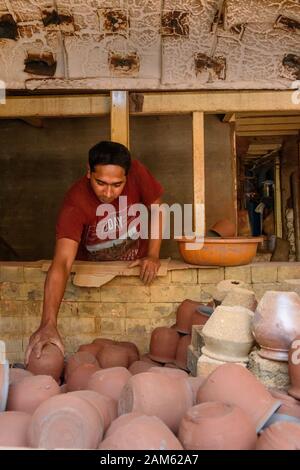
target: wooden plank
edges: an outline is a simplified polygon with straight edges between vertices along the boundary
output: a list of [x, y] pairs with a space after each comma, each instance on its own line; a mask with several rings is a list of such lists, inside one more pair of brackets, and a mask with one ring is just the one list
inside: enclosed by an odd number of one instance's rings
[[287, 117], [289, 116], [267, 117], [262, 117], [244, 118], [240, 118], [236, 120], [236, 122], [238, 126], [250, 125], [267, 125], [272, 124], [270, 125], [277, 124], [300, 124], [300, 115], [293, 116]]
[[195, 112], [193, 115], [193, 177], [194, 199], [194, 228], [197, 238], [202, 238], [205, 234], [205, 150], [204, 141], [205, 137], [204, 120], [204, 112]]
[[6, 100], [6, 104], [0, 106], [0, 118], [18, 118], [41, 117], [68, 117], [95, 116], [106, 115], [110, 113], [110, 99], [109, 95], [59, 95], [20, 97], [7, 96]]
[[277, 237], [282, 238], [282, 214], [281, 193], [281, 188], [280, 167], [280, 157], [278, 156], [276, 157], [275, 166], [275, 215], [276, 235]]
[[236, 120], [235, 115], [235, 113], [226, 113], [223, 119], [223, 122], [234, 122]]
[[129, 95], [127, 91], [112, 91], [111, 94], [111, 140], [115, 142], [119, 142], [129, 148]]
[[235, 236], [237, 236], [238, 232], [238, 192], [237, 169], [237, 162], [236, 139], [236, 135], [235, 126], [233, 122], [230, 125], [230, 129], [231, 151], [231, 162], [232, 182], [233, 204], [234, 205], [235, 227], [236, 227]]
[[251, 137], [260, 136], [271, 136], [298, 135], [298, 131], [294, 130], [288, 130], [286, 131], [236, 131], [237, 135], [240, 136], [247, 136]]
[[299, 130], [300, 128], [300, 123], [298, 124], [269, 124], [263, 125], [265, 124], [255, 125], [243, 125], [239, 123], [238, 125], [237, 123], [237, 131], [276, 131], [295, 130]]

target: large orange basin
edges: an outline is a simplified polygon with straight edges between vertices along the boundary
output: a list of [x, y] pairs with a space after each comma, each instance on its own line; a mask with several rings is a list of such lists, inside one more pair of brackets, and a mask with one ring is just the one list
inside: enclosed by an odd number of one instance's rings
[[[263, 241], [263, 237], [247, 237], [225, 238], [213, 238], [206, 237], [203, 244], [184, 239], [176, 240], [178, 241], [179, 251], [184, 261], [191, 264], [209, 266], [236, 266], [245, 265], [251, 263], [256, 254], [257, 250], [258, 244]], [[187, 250], [187, 244], [190, 243], [199, 244], [199, 249]]]

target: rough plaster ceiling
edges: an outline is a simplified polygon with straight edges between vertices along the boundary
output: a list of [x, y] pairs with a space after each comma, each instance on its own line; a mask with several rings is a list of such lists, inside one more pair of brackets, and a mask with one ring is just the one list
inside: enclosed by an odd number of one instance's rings
[[83, 88], [156, 89], [204, 88], [209, 89], [252, 88], [287, 89], [294, 80], [300, 79], [300, 0], [292, 0], [101, 0], [0, 0], [0, 77], [10, 89], [61, 88]]

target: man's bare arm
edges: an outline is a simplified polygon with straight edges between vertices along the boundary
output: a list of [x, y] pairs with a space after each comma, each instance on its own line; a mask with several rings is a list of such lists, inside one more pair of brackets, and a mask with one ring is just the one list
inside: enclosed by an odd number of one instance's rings
[[52, 343], [58, 346], [60, 350], [64, 353], [63, 344], [57, 329], [57, 317], [58, 313], [72, 265], [76, 256], [78, 248], [78, 243], [70, 239], [62, 238], [57, 241], [53, 260], [45, 281], [44, 294], [43, 311], [40, 325], [38, 329], [30, 338], [29, 344], [26, 351], [25, 362], [27, 364], [32, 350], [39, 358], [43, 347], [48, 343]]

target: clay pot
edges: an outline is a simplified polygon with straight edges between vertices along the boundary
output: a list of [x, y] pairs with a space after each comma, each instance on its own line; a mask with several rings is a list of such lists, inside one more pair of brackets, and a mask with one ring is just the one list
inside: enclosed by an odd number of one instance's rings
[[153, 366], [162, 367], [163, 367], [163, 363], [162, 365], [160, 362], [152, 360], [149, 355], [149, 353], [147, 354], [145, 354], [141, 356], [141, 361], [149, 363]]
[[104, 345], [105, 344], [92, 343], [94, 344], [89, 344], [81, 345], [78, 350], [77, 353], [88, 353], [92, 355], [96, 358], [97, 355]]
[[116, 341], [112, 340], [113, 339], [103, 338], [97, 338], [93, 340], [92, 344], [98, 344], [102, 346], [102, 345], [106, 345], [108, 344], [112, 345], [117, 344]]
[[99, 364], [97, 360], [94, 355], [89, 352], [85, 351], [80, 351], [70, 356], [67, 360], [67, 364], [66, 364], [64, 376], [67, 382], [68, 378], [77, 367], [83, 364], [91, 364], [99, 367]]
[[12, 384], [9, 388], [7, 407], [7, 411], [21, 411], [32, 414], [41, 403], [56, 395], [60, 394], [60, 388], [56, 381], [50, 376], [38, 375], [40, 376], [35, 376], [25, 377], [22, 381]]
[[254, 339], [251, 332], [251, 320], [253, 315], [251, 311], [243, 307], [228, 307], [218, 306], [202, 329], [201, 334], [204, 340], [205, 346], [201, 348], [202, 353], [209, 357], [220, 361], [235, 362], [248, 362], [248, 355], [254, 342]]
[[67, 393], [68, 391], [67, 385], [65, 382], [64, 384], [60, 386], [60, 393]]
[[150, 353], [149, 355], [152, 360], [163, 363], [172, 362], [175, 360], [177, 347], [180, 337], [178, 333], [173, 329], [165, 327], [158, 327], [153, 330], [151, 337], [150, 346]]
[[197, 395], [197, 404], [209, 401], [217, 401], [238, 406], [246, 412], [250, 416], [256, 427], [258, 433], [273, 413], [278, 409], [281, 404], [279, 400], [274, 399], [260, 381], [247, 369], [237, 364], [228, 363], [220, 366], [211, 373], [203, 384], [199, 389]]
[[33, 375], [29, 370], [26, 370], [18, 368], [10, 368], [9, 371], [9, 385], [22, 381], [25, 377], [29, 377]]
[[284, 422], [278, 422], [273, 424], [269, 428], [265, 429], [258, 439], [256, 446], [256, 450], [300, 450], [300, 426], [296, 424], [292, 423]]
[[85, 400], [93, 406], [94, 406], [101, 417], [104, 431], [105, 432], [111, 424], [113, 420], [117, 417], [117, 402], [111, 403], [110, 402], [111, 399], [100, 394], [92, 390], [82, 390], [78, 391], [74, 391], [69, 394], [76, 396]]
[[104, 369], [116, 367], [122, 367], [127, 368], [129, 365], [129, 356], [128, 349], [118, 345], [107, 344], [100, 350], [96, 356], [101, 368]]
[[234, 237], [236, 234], [236, 226], [234, 223], [227, 219], [222, 219], [218, 221], [209, 229], [214, 232], [221, 237], [226, 238]]
[[39, 359], [37, 358], [35, 353], [33, 351], [29, 358], [27, 369], [35, 375], [47, 375], [51, 376], [58, 382], [62, 374], [64, 367], [64, 357], [61, 351], [56, 345], [52, 344], [46, 344], [43, 348]]
[[197, 308], [203, 306], [203, 303], [195, 301], [189, 299], [185, 299], [179, 306], [177, 310], [176, 317], [176, 323], [174, 328], [180, 333], [187, 334], [191, 334], [192, 318], [193, 314]]
[[0, 447], [27, 447], [27, 430], [31, 419], [31, 415], [27, 413], [19, 411], [9, 411], [0, 413]]
[[100, 394], [110, 397], [117, 401], [119, 400], [122, 390], [124, 386], [128, 381], [131, 377], [130, 373], [126, 368], [120, 367], [115, 367], [113, 368], [105, 369], [97, 372], [91, 377], [88, 383], [86, 388], [90, 390], [94, 390]]
[[125, 341], [120, 341], [119, 343], [118, 341], [118, 346], [124, 347], [128, 352], [129, 362], [129, 366], [140, 359], [140, 355], [139, 351], [137, 347], [134, 343]]
[[281, 405], [277, 411], [277, 414], [289, 415], [298, 419], [300, 419], [300, 402], [291, 396], [290, 396], [285, 392], [281, 390], [273, 389], [269, 389], [269, 391], [273, 397], [281, 401]]
[[31, 446], [34, 447], [48, 449], [56, 449], [60, 448], [67, 449], [96, 449], [103, 436], [103, 428], [102, 419], [94, 406], [83, 399], [68, 393], [53, 397], [40, 405], [36, 410], [32, 417], [28, 432], [28, 439]]
[[291, 382], [291, 386], [288, 391], [289, 394], [297, 399], [300, 399], [300, 336], [297, 336], [292, 342], [290, 346], [288, 359], [289, 361], [288, 367], [289, 375]]
[[[186, 263], [205, 266], [235, 266], [246, 265], [251, 263], [256, 254], [258, 245], [261, 240], [261, 237], [253, 237], [245, 238], [247, 237], [225, 238], [211, 238], [205, 237], [203, 242], [198, 242], [195, 240], [187, 240], [185, 239], [177, 240], [180, 254]], [[191, 245], [193, 245], [191, 250]]]
[[146, 372], [151, 368], [154, 366], [151, 363], [140, 360], [141, 361], [136, 361], [133, 363], [131, 365], [128, 370], [133, 375], [135, 375], [139, 373]]
[[258, 305], [252, 321], [252, 332], [257, 342], [261, 348], [258, 352], [260, 356], [269, 359], [283, 361], [288, 361], [288, 353], [291, 343], [300, 333], [300, 298], [295, 292], [284, 292], [268, 291], [263, 296]]
[[115, 432], [123, 426], [127, 425], [129, 423], [133, 420], [137, 418], [137, 417], [144, 416], [142, 413], [137, 412], [133, 412], [131, 413], [125, 414], [120, 416], [115, 420], [112, 423], [108, 429], [104, 437], [105, 439], [109, 437]]
[[205, 381], [206, 379], [206, 377], [202, 376], [199, 376], [195, 377], [188, 377], [187, 380], [191, 388], [193, 399], [193, 405], [196, 405], [197, 401], [197, 394], [199, 389]]
[[247, 414], [240, 408], [236, 406], [217, 402], [209, 402], [194, 406], [187, 411], [180, 424], [178, 437], [185, 450], [251, 450], [255, 448], [257, 436], [253, 422]]
[[214, 308], [209, 306], [202, 305], [196, 309], [192, 315], [191, 320], [191, 325], [190, 329], [192, 330], [192, 326], [204, 326], [212, 314], [214, 310]]
[[227, 294], [222, 302], [222, 306], [241, 306], [246, 308], [254, 312], [257, 306], [257, 302], [255, 294], [253, 291], [243, 288], [236, 287]]
[[191, 343], [191, 335], [188, 335], [181, 337], [178, 343], [176, 354], [175, 362], [176, 366], [182, 369], [187, 370], [187, 351], [188, 347]]
[[182, 450], [182, 446], [178, 440], [174, 435], [161, 420], [154, 416], [139, 416], [128, 423], [122, 426], [100, 444], [99, 449], [104, 450], [156, 450]]
[[67, 387], [68, 392], [87, 389], [87, 385], [91, 376], [100, 369], [99, 366], [92, 364], [86, 363], [79, 366], [68, 376]]
[[149, 416], [158, 416], [172, 431], [176, 433], [178, 429], [180, 421], [186, 412], [192, 405], [192, 399], [191, 390], [186, 380], [178, 378], [175, 380], [166, 374], [154, 372], [146, 372], [132, 376], [123, 389], [120, 397], [118, 409], [120, 415], [132, 412], [139, 412]]
[[216, 304], [219, 305], [223, 302], [228, 293], [232, 290], [236, 288], [247, 288], [247, 284], [244, 282], [239, 280], [233, 279], [227, 279], [229, 280], [224, 280], [219, 282], [216, 287], [213, 294], [213, 297]]
[[151, 367], [148, 372], [154, 372], [154, 373], [166, 375], [171, 378], [180, 379], [184, 379], [188, 378], [188, 374], [184, 371], [180, 369], [167, 367], [166, 366], [164, 367]]

